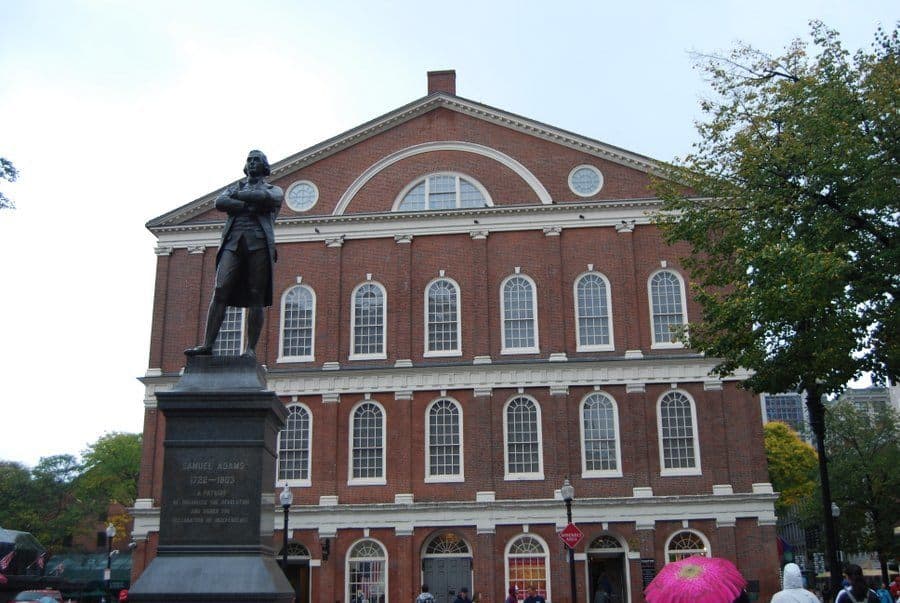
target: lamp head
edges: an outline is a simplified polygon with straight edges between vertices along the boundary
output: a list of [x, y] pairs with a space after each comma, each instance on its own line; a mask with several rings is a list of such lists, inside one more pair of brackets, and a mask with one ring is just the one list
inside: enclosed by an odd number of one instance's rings
[[115, 526], [111, 523], [107, 526], [106, 530], [106, 534], [109, 539], [114, 538], [116, 534], [116, 530]]
[[283, 490], [280, 492], [279, 496], [280, 502], [283, 507], [290, 507], [293, 501], [293, 496], [292, 492], [288, 486], [287, 482], [285, 482]]
[[574, 488], [569, 482], [568, 478], [565, 478], [564, 483], [560, 490], [561, 495], [564, 501], [571, 502], [574, 498]]

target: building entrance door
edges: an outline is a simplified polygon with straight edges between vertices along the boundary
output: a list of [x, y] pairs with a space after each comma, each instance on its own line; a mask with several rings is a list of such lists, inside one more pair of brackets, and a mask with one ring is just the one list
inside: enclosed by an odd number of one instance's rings
[[295, 595], [295, 603], [310, 603], [310, 568], [308, 560], [296, 560], [298, 561], [289, 560], [285, 574], [293, 588]]
[[451, 557], [433, 557], [423, 559], [423, 582], [429, 585], [429, 589], [435, 599], [435, 603], [452, 603], [455, 599], [460, 588], [464, 586], [468, 588], [471, 595], [471, 558]]
[[603, 603], [604, 598], [601, 593], [605, 592], [608, 588], [611, 592], [611, 598], [605, 603], [630, 603], [629, 592], [625, 569], [626, 558], [624, 553], [607, 553], [593, 554], [589, 553], [588, 558], [591, 603]]

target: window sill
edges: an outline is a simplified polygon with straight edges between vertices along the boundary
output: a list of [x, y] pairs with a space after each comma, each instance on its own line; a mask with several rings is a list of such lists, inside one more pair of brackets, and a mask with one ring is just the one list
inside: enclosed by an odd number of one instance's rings
[[426, 476], [423, 482], [432, 484], [445, 483], [460, 483], [465, 481], [464, 476], [460, 475], [453, 476]]
[[387, 359], [387, 355], [383, 353], [381, 354], [361, 354], [357, 355], [352, 353], [348, 358], [349, 361], [366, 360], [383, 360]]
[[463, 355], [459, 349], [454, 351], [426, 351], [422, 354], [424, 358], [449, 357], [460, 357]]
[[315, 362], [314, 356], [280, 356], [276, 359], [276, 363], [300, 363]]
[[695, 476], [699, 476], [703, 474], [701, 470], [698, 466], [697, 468], [664, 469], [660, 473], [661, 478], [662, 477]]
[[365, 486], [382, 485], [386, 485], [386, 479], [380, 478], [382, 479], [354, 479], [348, 480], [347, 485], [350, 486]]

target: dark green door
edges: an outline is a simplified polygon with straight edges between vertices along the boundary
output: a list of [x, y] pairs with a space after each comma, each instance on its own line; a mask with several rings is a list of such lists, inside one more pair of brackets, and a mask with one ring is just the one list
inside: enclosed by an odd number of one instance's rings
[[453, 603], [460, 588], [464, 586], [471, 592], [471, 558], [463, 558], [449, 557], [443, 558], [438, 557], [434, 558], [426, 558], [423, 563], [424, 573], [423, 582], [427, 584], [435, 599], [435, 603]]

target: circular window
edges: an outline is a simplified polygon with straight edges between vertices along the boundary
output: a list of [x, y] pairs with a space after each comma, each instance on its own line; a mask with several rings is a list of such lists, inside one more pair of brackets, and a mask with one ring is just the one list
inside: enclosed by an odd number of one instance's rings
[[292, 184], [288, 189], [286, 195], [287, 204], [292, 209], [299, 212], [308, 210], [314, 206], [318, 198], [318, 189], [311, 181], [299, 181]]
[[582, 197], [586, 197], [594, 195], [599, 192], [603, 185], [603, 175], [598, 169], [590, 165], [581, 165], [573, 169], [569, 175], [569, 185], [571, 190], [576, 194]]

